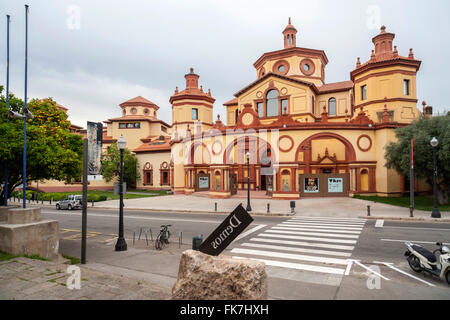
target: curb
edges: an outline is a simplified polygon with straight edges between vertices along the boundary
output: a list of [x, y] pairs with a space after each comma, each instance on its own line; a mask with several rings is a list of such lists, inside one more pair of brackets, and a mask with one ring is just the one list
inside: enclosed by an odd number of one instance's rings
[[386, 220], [403, 221], [426, 222], [439, 223], [446, 223], [450, 222], [450, 219], [444, 218], [434, 218], [410, 217], [396, 217], [376, 216], [358, 216], [358, 218], [371, 219], [373, 220], [380, 219]]

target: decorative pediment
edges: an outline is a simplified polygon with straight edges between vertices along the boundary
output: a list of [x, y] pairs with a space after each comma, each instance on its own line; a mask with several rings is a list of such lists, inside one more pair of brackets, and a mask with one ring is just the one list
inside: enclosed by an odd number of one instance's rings
[[350, 121], [350, 123], [359, 124], [373, 124], [373, 122], [366, 114], [363, 109], [363, 107], [361, 107], [361, 109], [356, 118], [355, 118]]
[[251, 104], [246, 104], [245, 103], [244, 108], [240, 114], [239, 115], [237, 122], [237, 127], [256, 127], [261, 125], [260, 120], [259, 122], [259, 117], [255, 110], [253, 109]]
[[333, 153], [332, 157], [330, 154], [329, 156], [328, 148], [325, 149], [325, 153], [322, 157], [319, 153], [317, 157], [316, 163], [336, 163], [337, 161], [337, 157], [335, 153]]

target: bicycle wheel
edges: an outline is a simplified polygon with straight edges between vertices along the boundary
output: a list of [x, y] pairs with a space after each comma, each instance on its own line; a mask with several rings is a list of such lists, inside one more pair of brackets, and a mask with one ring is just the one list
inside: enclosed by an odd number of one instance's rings
[[161, 238], [159, 234], [157, 238], [155, 241], [155, 249], [157, 250], [161, 250], [162, 248]]
[[168, 230], [167, 229], [166, 240], [167, 245], [169, 242], [170, 235], [170, 231]]

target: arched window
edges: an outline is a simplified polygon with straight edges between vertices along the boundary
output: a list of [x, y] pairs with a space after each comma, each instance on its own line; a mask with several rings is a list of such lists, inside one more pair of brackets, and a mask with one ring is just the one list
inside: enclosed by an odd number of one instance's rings
[[278, 116], [279, 112], [278, 94], [277, 90], [269, 90], [266, 96], [266, 103], [267, 117], [274, 116]]
[[235, 112], [235, 124], [237, 124], [239, 115], [239, 109], [236, 109]]
[[328, 114], [331, 115], [336, 115], [336, 99], [334, 98], [330, 98], [328, 102]]
[[361, 179], [361, 191], [368, 191], [369, 189], [369, 177], [368, 170], [366, 169], [362, 169], [360, 173]]

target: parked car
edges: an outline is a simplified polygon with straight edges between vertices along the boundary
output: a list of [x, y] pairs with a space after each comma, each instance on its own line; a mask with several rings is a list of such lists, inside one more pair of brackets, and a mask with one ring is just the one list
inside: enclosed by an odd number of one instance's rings
[[82, 196], [80, 195], [69, 195], [64, 199], [57, 202], [56, 203], [56, 209], [58, 210], [62, 209], [66, 209], [70, 210], [77, 209], [82, 207]]

